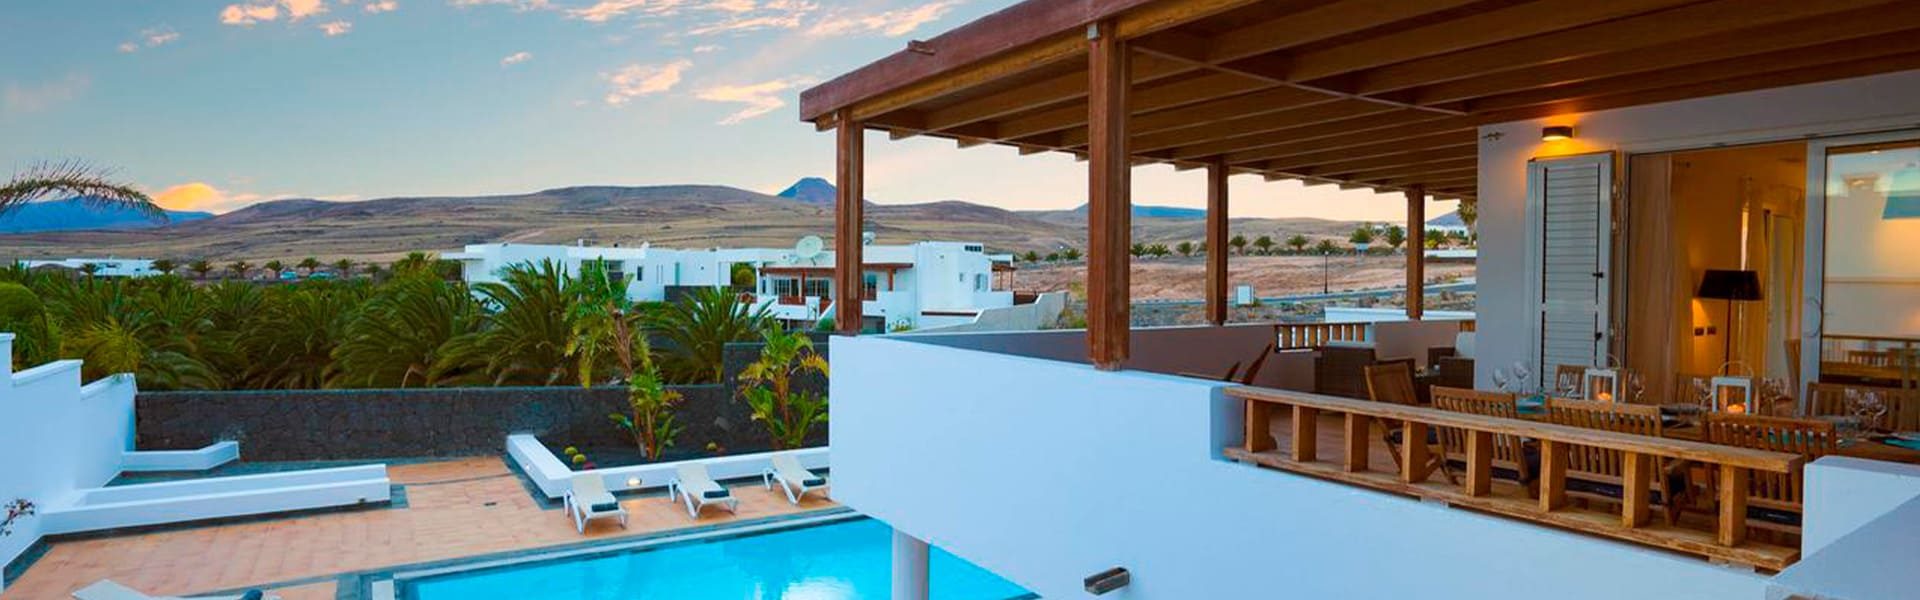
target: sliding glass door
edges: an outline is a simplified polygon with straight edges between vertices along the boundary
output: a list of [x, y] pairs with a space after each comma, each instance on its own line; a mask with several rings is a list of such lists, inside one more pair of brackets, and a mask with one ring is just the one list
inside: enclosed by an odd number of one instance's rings
[[1824, 221], [1812, 230], [1823, 234], [1806, 262], [1808, 308], [1802, 328], [1809, 343], [1803, 344], [1802, 373], [1816, 374], [1823, 381], [1915, 387], [1920, 371], [1920, 132], [1817, 141], [1809, 146], [1810, 188], [1820, 192], [1808, 195], [1809, 215]]

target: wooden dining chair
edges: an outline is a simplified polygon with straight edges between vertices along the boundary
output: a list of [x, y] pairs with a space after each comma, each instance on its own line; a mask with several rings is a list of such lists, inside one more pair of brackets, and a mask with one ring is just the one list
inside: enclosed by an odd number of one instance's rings
[[[1514, 394], [1435, 386], [1431, 391], [1434, 408], [1448, 411], [1514, 419], [1520, 418]], [[1530, 453], [1522, 436], [1495, 433], [1493, 437], [1493, 476], [1518, 482], [1527, 487], [1529, 496], [1537, 495], [1536, 479], [1537, 453]], [[1457, 428], [1436, 427], [1447, 464], [1451, 465], [1457, 461], [1463, 468], [1466, 463], [1468, 432]]]
[[[1654, 406], [1594, 401], [1553, 398], [1548, 400], [1546, 420], [1552, 424], [1660, 438], [1663, 434], [1663, 425], [1659, 408]], [[1583, 445], [1570, 445], [1567, 454], [1567, 492], [1569, 496], [1617, 503], [1623, 499], [1625, 455], [1623, 451]], [[1665, 507], [1669, 524], [1677, 523], [1685, 488], [1683, 464], [1656, 458], [1655, 472], [1661, 475], [1652, 483], [1658, 502]]]
[[[1833, 421], [1720, 413], [1708, 413], [1705, 420], [1707, 441], [1714, 444], [1798, 454], [1808, 463], [1837, 450], [1838, 438]], [[1804, 508], [1803, 485], [1803, 467], [1789, 473], [1749, 472], [1747, 525], [1754, 528], [1799, 535]], [[1717, 471], [1709, 470], [1710, 489], [1718, 489]]]
[[[1396, 360], [1365, 367], [1364, 372], [1369, 397], [1374, 401], [1412, 406], [1418, 404], [1417, 394], [1412, 375], [1412, 360]], [[1402, 422], [1374, 418], [1374, 427], [1389, 450], [1397, 471], [1402, 467], [1404, 459]], [[1427, 469], [1439, 469], [1449, 482], [1457, 482], [1442, 453], [1430, 451]], [[1432, 446], [1438, 442], [1437, 437], [1430, 441], [1421, 441]]]
[[1854, 416], [1845, 404], [1848, 391], [1863, 392], [1878, 392], [1887, 407], [1887, 412], [1876, 422], [1868, 425], [1873, 428], [1888, 431], [1920, 431], [1920, 390], [1849, 384], [1817, 383], [1808, 385], [1809, 399], [1806, 416]]

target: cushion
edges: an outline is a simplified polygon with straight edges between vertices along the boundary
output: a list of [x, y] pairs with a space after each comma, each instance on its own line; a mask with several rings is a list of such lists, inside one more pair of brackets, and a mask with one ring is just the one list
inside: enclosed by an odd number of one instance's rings
[[620, 506], [618, 502], [609, 502], [605, 503], [597, 503], [590, 506], [590, 512], [596, 513], [609, 512], [614, 512], [619, 510]]
[[1456, 334], [1454, 343], [1455, 355], [1460, 358], [1464, 358], [1471, 359], [1476, 357], [1474, 349], [1475, 343], [1475, 332], [1461, 332]]
[[702, 493], [702, 498], [707, 499], [718, 499], [730, 497], [730, 491], [723, 489], [718, 490], [709, 490]]

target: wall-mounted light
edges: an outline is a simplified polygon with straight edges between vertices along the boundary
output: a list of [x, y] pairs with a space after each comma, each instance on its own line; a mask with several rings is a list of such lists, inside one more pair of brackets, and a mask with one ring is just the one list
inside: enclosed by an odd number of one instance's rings
[[1547, 142], [1560, 141], [1570, 139], [1574, 137], [1574, 128], [1570, 126], [1548, 126], [1541, 129], [1541, 140]]

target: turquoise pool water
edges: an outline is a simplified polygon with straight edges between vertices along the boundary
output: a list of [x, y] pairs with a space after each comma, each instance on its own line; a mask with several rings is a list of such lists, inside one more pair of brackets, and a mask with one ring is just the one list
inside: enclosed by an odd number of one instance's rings
[[[417, 580], [407, 587], [403, 597], [417, 600], [488, 599], [541, 600], [605, 599], [636, 600], [668, 599], [679, 600], [884, 600], [890, 596], [890, 528], [877, 521], [864, 518], [760, 534], [529, 563], [468, 573], [448, 574]], [[1025, 590], [985, 570], [936, 548], [930, 559], [931, 597], [935, 600], [1002, 600], [1033, 597]]]

